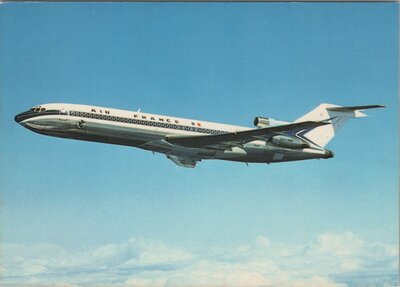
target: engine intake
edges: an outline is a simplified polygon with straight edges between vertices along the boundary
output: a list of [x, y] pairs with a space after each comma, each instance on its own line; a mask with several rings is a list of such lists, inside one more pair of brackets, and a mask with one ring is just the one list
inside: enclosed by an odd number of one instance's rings
[[254, 121], [254, 125], [258, 127], [262, 127], [277, 126], [282, 125], [290, 123], [285, 121], [276, 120], [272, 118], [260, 117], [255, 117]]

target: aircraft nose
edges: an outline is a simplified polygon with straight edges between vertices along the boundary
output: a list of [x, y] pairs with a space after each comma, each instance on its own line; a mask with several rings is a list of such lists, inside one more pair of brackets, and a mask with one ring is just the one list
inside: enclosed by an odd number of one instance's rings
[[15, 122], [20, 123], [18, 122], [22, 121], [22, 113], [18, 114], [14, 117]]
[[34, 116], [34, 112], [30, 111], [25, 111], [27, 112], [23, 112], [18, 114], [14, 117], [14, 119], [17, 123], [21, 123], [20, 122], [33, 116]]

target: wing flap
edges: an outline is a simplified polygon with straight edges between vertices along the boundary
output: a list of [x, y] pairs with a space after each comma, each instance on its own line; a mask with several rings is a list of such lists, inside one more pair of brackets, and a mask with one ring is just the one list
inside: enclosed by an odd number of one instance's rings
[[320, 126], [330, 124], [329, 122], [321, 121], [307, 121], [305, 122], [294, 123], [283, 125], [263, 128], [253, 129], [231, 133], [217, 135], [185, 136], [167, 136], [165, 140], [173, 144], [186, 147], [195, 148], [216, 148], [224, 145], [227, 148], [236, 146], [240, 146], [244, 144], [261, 138], [266, 140], [275, 135], [283, 133], [294, 133], [301, 130], [314, 128]]

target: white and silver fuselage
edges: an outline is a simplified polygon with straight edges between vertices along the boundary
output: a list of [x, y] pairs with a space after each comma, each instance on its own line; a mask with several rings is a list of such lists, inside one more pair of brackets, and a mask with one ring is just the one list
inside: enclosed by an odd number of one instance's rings
[[219, 159], [246, 162], [262, 162], [266, 163], [332, 157], [332, 154], [321, 148], [300, 148], [295, 149], [277, 146], [276, 144], [262, 140], [255, 140], [247, 143], [242, 146], [224, 149], [191, 148], [174, 145], [165, 140], [165, 136], [178, 135], [182, 136], [205, 135], [215, 135], [238, 132], [251, 129], [252, 128], [175, 117], [107, 108], [95, 106], [68, 104], [43, 104], [32, 108], [28, 111], [18, 114], [14, 120], [26, 128], [38, 133], [51, 136], [81, 140], [123, 145], [136, 147], [168, 155], [193, 158], [198, 160], [205, 159]]

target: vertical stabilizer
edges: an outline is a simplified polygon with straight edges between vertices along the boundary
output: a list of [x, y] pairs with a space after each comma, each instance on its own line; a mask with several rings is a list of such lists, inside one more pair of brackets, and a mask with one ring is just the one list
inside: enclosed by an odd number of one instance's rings
[[327, 121], [331, 123], [330, 125], [326, 125], [317, 127], [301, 135], [305, 138], [305, 139], [323, 148], [338, 132], [350, 118], [357, 118], [367, 116], [360, 110], [375, 108], [380, 108], [385, 106], [378, 105], [358, 106], [348, 107], [344, 107], [332, 104], [321, 104], [311, 111], [298, 119], [294, 122], [313, 121]]

